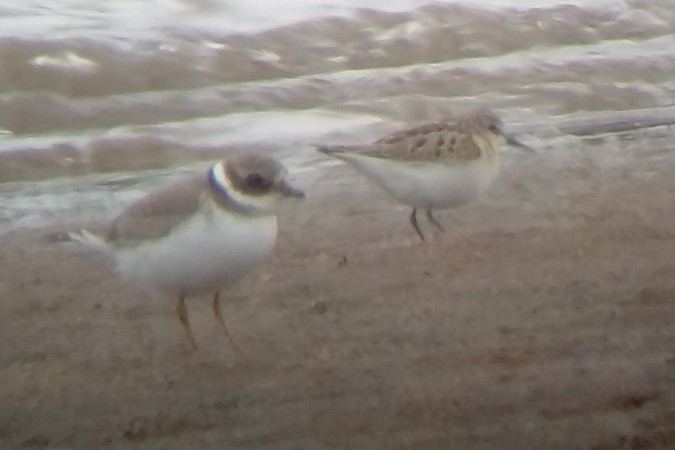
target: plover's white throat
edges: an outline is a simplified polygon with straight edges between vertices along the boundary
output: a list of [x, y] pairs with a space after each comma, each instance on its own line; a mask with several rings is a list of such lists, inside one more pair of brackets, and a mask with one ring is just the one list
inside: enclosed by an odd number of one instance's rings
[[103, 251], [114, 258], [118, 272], [126, 279], [156, 289], [177, 300], [176, 312], [192, 347], [197, 347], [189, 322], [185, 301], [187, 296], [206, 293], [213, 294], [212, 302], [213, 312], [223, 328], [233, 347], [237, 349], [227, 329], [220, 310], [219, 292], [261, 264], [271, 254], [277, 235], [277, 222], [273, 207], [283, 197], [303, 198], [305, 194], [288, 183], [286, 169], [274, 157], [252, 153], [243, 153], [231, 156], [211, 167], [207, 172], [178, 180], [145, 196], [129, 206], [113, 221], [106, 237], [100, 237], [85, 230], [67, 235], [70, 240], [78, 241]]
[[443, 232], [443, 228], [432, 214], [432, 210], [457, 207], [480, 197], [492, 183], [497, 174], [499, 166], [499, 152], [508, 144], [532, 150], [514, 138], [506, 135], [500, 118], [489, 109], [478, 108], [457, 115], [450, 121], [428, 124], [395, 133], [368, 144], [319, 146], [317, 150], [346, 162], [400, 202], [411, 207], [410, 222], [421, 239], [425, 239], [417, 223], [417, 209], [424, 209], [429, 222]]

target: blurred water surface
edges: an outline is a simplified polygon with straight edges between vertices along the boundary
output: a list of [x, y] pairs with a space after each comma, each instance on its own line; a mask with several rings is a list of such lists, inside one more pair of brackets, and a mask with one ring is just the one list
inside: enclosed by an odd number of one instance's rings
[[457, 105], [472, 101], [490, 103], [512, 127], [535, 121], [552, 124], [594, 112], [657, 108], [675, 104], [675, 9], [670, 0], [598, 1], [513, 0], [467, 1], [373, 0], [218, 1], [214, 0], [120, 0], [97, 2], [82, 0], [4, 0], [0, 6], [0, 222], [2, 228], [33, 225], [77, 211], [102, 208], [112, 210], [178, 170], [192, 171], [234, 148], [277, 151], [299, 175], [309, 178], [322, 161], [312, 149], [311, 143], [368, 139], [406, 124], [443, 118]]

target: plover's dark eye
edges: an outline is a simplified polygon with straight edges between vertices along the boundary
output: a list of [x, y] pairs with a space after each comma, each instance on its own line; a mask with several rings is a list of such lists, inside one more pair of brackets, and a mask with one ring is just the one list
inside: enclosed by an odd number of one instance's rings
[[489, 129], [492, 133], [500, 135], [502, 134], [502, 130], [501, 129], [498, 125], [494, 124], [493, 124], [489, 126]]
[[262, 176], [258, 173], [252, 173], [248, 175], [246, 182], [247, 186], [251, 188], [261, 189], [265, 189], [269, 187], [270, 183]]

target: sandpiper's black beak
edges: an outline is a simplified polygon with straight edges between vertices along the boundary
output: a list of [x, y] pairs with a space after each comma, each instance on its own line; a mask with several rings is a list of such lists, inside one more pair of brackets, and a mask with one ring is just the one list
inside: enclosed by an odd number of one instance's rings
[[517, 147], [536, 153], [536, 152], [533, 148], [528, 146], [524, 144], [514, 137], [512, 136], [505, 135], [506, 140], [507, 144], [513, 146]]
[[303, 199], [306, 197], [305, 193], [301, 190], [288, 183], [288, 181], [284, 180], [278, 185], [277, 190], [282, 194], [286, 196], [298, 199]]

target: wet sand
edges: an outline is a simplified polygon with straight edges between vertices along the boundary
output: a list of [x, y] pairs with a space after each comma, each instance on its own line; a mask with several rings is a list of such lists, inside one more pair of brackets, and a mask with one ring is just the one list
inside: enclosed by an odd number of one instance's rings
[[675, 176], [674, 139], [667, 132], [658, 138], [611, 139], [599, 145], [574, 141], [564, 153], [545, 146], [537, 157], [510, 154], [497, 184], [482, 203], [438, 215], [448, 231], [422, 245], [407, 222], [408, 211], [340, 165], [325, 180], [330, 189], [313, 188], [311, 198], [282, 213], [279, 245], [271, 261], [224, 296], [226, 319], [245, 355], [236, 358], [218, 327], [207, 298], [196, 298], [187, 303], [200, 350], [192, 355], [173, 311], [173, 303], [121, 283], [101, 258], [41, 240], [50, 229], [13, 231], [0, 241], [0, 447], [79, 449], [291, 448], [562, 449], [675, 448]]

